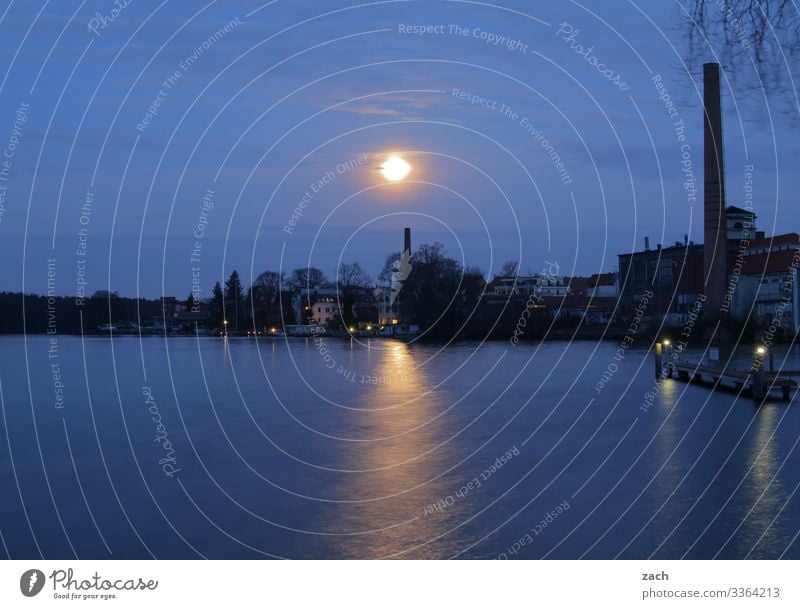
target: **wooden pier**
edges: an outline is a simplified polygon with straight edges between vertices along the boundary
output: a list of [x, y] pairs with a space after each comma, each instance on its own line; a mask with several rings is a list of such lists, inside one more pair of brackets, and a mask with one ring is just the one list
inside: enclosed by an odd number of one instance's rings
[[772, 390], [780, 390], [783, 399], [789, 401], [792, 391], [797, 389], [799, 383], [790, 376], [762, 370], [752, 371], [741, 371], [717, 368], [689, 362], [669, 363], [665, 369], [668, 377], [677, 379], [685, 382], [706, 385], [713, 385], [719, 388], [746, 393], [757, 399], [767, 398]]

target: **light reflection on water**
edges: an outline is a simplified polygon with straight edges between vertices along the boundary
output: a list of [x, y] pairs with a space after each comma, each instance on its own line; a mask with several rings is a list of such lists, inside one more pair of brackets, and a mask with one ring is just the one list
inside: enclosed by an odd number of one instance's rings
[[[72, 556], [56, 515], [57, 509], [80, 557], [104, 557], [104, 548], [81, 499], [64, 438], [65, 423], [89, 506], [115, 555], [136, 558], [149, 555], [134, 530], [159, 558], [261, 556], [235, 540], [270, 554], [295, 558], [469, 557], [554, 558], [689, 558], [800, 557], [800, 546], [792, 540], [800, 527], [800, 470], [796, 447], [800, 426], [797, 407], [776, 401], [757, 409], [750, 399], [667, 380], [650, 408], [640, 409], [653, 384], [651, 363], [644, 352], [630, 349], [611, 382], [600, 392], [594, 385], [613, 357], [615, 345], [576, 342], [512, 347], [504, 343], [433, 346], [376, 340], [364, 343], [326, 339], [327, 359], [314, 340], [146, 339], [119, 339], [113, 344], [119, 367], [114, 381], [109, 339], [86, 339], [87, 371], [83, 371], [80, 340], [61, 337], [66, 409], [53, 409], [45, 339], [28, 338], [33, 410], [54, 499], [50, 501], [37, 452], [21, 338], [0, 338], [4, 408], [15, 463], [32, 526], [48, 559]], [[38, 557], [10, 471], [8, 447], [2, 447], [0, 489], [8, 500], [0, 508], [0, 528], [13, 557]], [[180, 486], [160, 472], [153, 422], [140, 398], [143, 384], [156, 396], [180, 465]], [[103, 455], [97, 449], [82, 379], [88, 376]], [[534, 535], [531, 529], [565, 500], [571, 505]], [[209, 473], [229, 497], [219, 491], [195, 458], [183, 430], [183, 422]], [[104, 458], [130, 523], [121, 511], [102, 465]], [[519, 454], [495, 467], [512, 446]], [[508, 553], [527, 534], [533, 541]], [[175, 524], [183, 539], [170, 532], [166, 519]], [[448, 498], [442, 510], [428, 508]], [[147, 365], [147, 382], [137, 361]], [[462, 492], [476, 478], [482, 484]]]

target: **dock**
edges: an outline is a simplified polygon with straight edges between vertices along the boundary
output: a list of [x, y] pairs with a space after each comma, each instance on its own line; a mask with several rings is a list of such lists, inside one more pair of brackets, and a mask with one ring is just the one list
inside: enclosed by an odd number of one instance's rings
[[666, 365], [667, 376], [689, 383], [695, 383], [705, 385], [714, 385], [718, 388], [728, 389], [732, 391], [747, 393], [756, 399], [764, 399], [774, 390], [780, 390], [782, 398], [786, 401], [790, 400], [792, 392], [797, 389], [799, 383], [790, 376], [780, 373], [761, 370], [757, 371], [744, 371], [724, 369], [687, 362], [677, 362]]

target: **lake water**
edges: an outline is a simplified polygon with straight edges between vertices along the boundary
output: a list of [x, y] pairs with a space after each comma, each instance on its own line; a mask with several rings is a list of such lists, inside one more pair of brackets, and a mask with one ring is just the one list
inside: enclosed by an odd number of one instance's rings
[[666, 380], [653, 400], [644, 397], [654, 387], [652, 357], [632, 347], [621, 361], [614, 360], [616, 344], [584, 342], [513, 346], [509, 343], [420, 345], [378, 340], [367, 343], [303, 339], [90, 338], [0, 337], [2, 412], [0, 439], [0, 552], [15, 559], [120, 558], [630, 558], [800, 558], [800, 454], [800, 408], [778, 400], [756, 408], [750, 398]]

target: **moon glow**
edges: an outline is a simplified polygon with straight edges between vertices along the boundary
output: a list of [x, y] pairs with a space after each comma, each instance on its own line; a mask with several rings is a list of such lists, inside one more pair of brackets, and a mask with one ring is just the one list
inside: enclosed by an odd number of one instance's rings
[[396, 182], [405, 178], [411, 170], [411, 165], [398, 155], [391, 155], [381, 166], [381, 172], [385, 179], [389, 181]]

